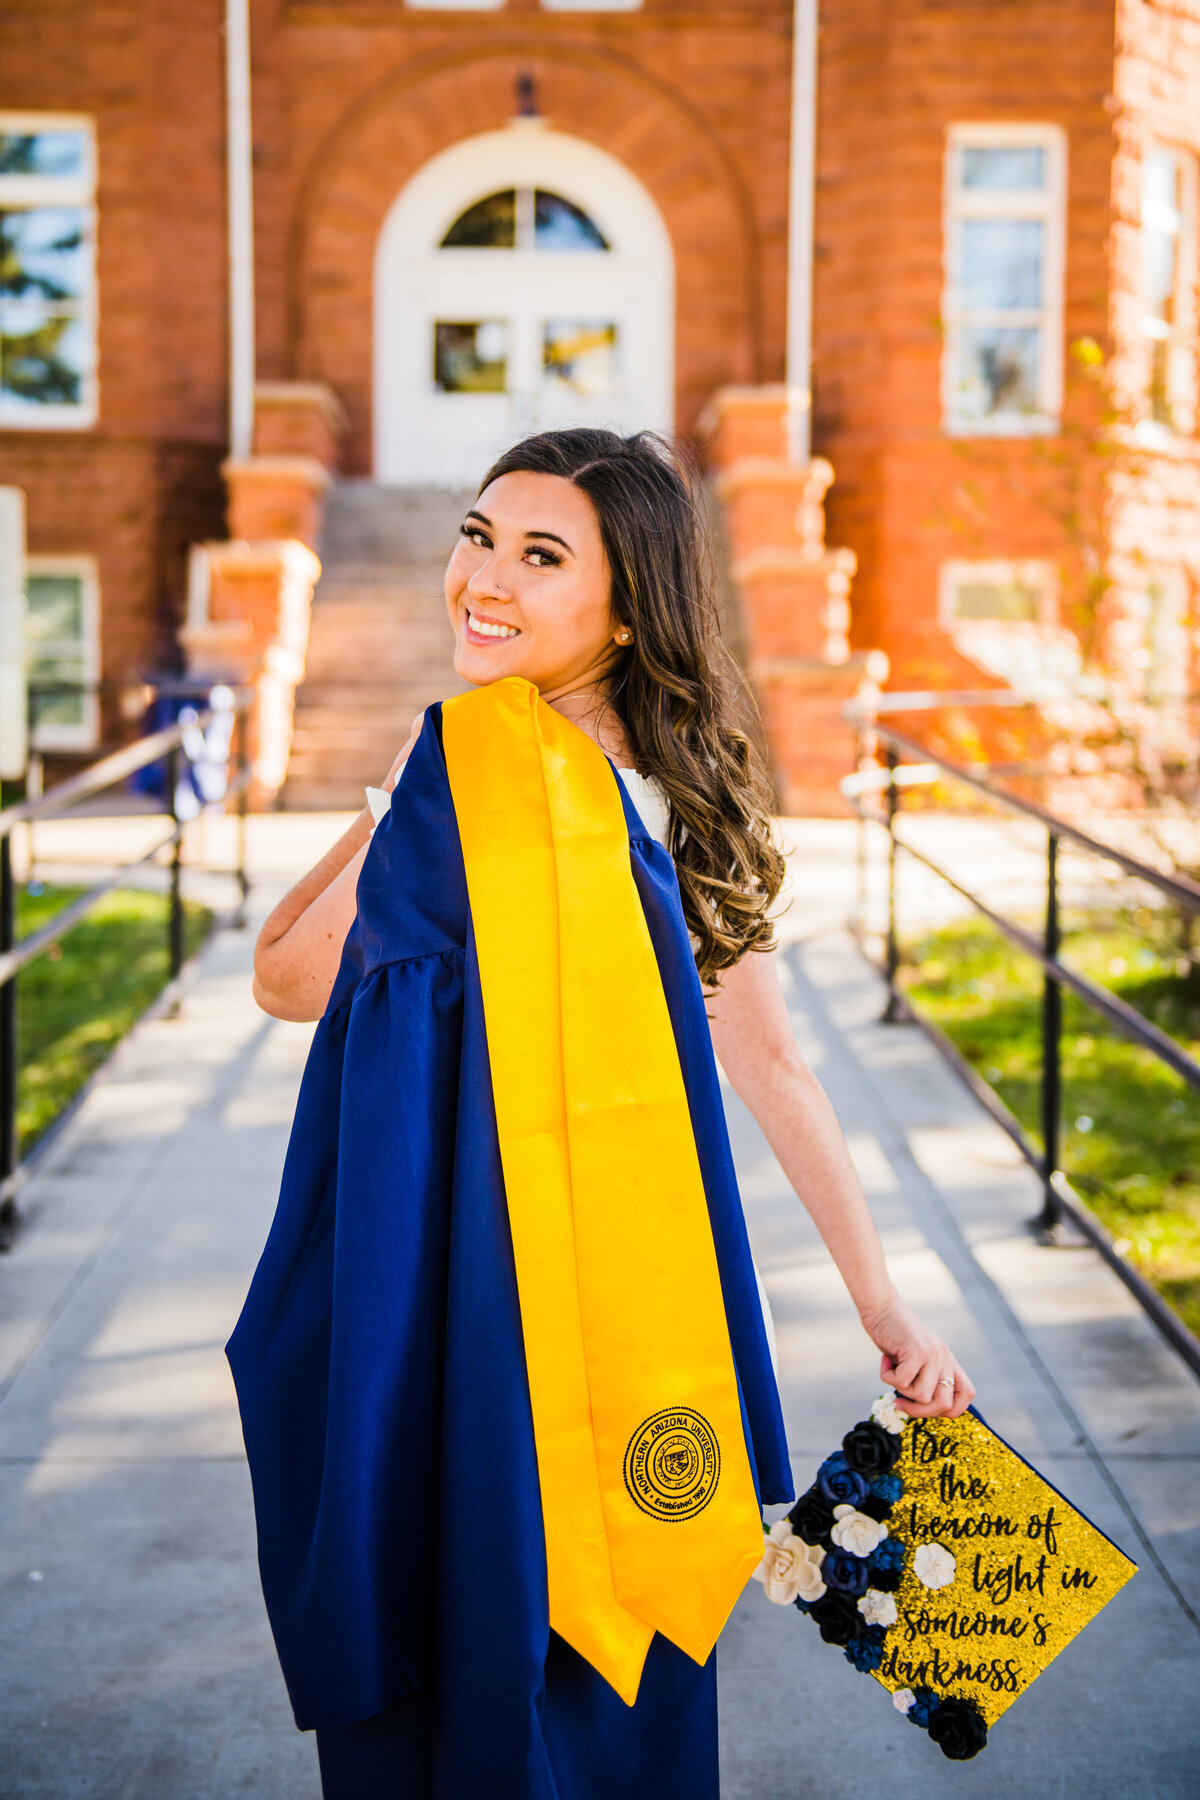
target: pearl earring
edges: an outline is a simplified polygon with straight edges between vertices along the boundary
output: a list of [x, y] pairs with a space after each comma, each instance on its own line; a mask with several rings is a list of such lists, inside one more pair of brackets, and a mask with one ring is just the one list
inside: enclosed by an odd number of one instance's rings
[[616, 633], [616, 640], [619, 644], [626, 645], [632, 642], [633, 634], [631, 630], [627, 627], [623, 626]]

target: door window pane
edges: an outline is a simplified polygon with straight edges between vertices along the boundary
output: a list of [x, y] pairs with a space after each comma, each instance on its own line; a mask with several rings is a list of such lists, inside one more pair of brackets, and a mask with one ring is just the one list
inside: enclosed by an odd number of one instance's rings
[[1038, 220], [997, 219], [989, 220], [965, 220], [961, 227], [961, 303], [964, 309], [979, 311], [1037, 310], [1042, 302], [1043, 222]]
[[569, 199], [551, 191], [519, 188], [499, 191], [476, 202], [459, 215], [441, 239], [440, 248], [476, 248], [551, 251], [606, 251], [611, 246], [588, 213]]
[[535, 198], [535, 247], [540, 250], [564, 251], [604, 251], [610, 248], [602, 233], [587, 213], [570, 201], [555, 193], [538, 189]]
[[617, 326], [610, 322], [566, 320], [552, 320], [545, 324], [543, 332], [543, 390], [548, 394], [566, 394], [589, 397], [602, 397], [615, 393], [617, 386]]
[[507, 387], [507, 327], [503, 321], [490, 320], [473, 322], [435, 322], [434, 377], [437, 388], [443, 392], [464, 393], [503, 393]]
[[516, 191], [509, 189], [488, 196], [473, 204], [455, 220], [441, 241], [441, 248], [514, 248], [516, 244]]
[[963, 418], [976, 419], [998, 414], [1032, 414], [1038, 411], [1038, 376], [1039, 334], [1036, 329], [968, 328], [960, 336], [957, 409]]
[[1046, 152], [1041, 146], [997, 146], [975, 147], [968, 146], [962, 150], [962, 184], [964, 188], [983, 190], [1042, 190], [1046, 184]]

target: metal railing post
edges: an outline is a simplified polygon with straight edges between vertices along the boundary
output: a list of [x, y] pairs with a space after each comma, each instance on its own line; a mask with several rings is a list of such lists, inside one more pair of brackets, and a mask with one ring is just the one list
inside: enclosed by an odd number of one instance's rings
[[[16, 990], [17, 977], [13, 973], [0, 989], [0, 1192], [7, 1187], [17, 1167], [17, 1124], [16, 1119], [18, 1092]], [[15, 894], [11, 833], [0, 839], [0, 954], [12, 950], [16, 941]], [[15, 1198], [10, 1192], [4, 1192], [0, 1205], [0, 1243], [11, 1237], [16, 1215]]]
[[[1043, 1209], [1036, 1223], [1039, 1229], [1049, 1235], [1061, 1226], [1062, 1206], [1054, 1182], [1059, 1167], [1061, 1126], [1061, 1068], [1062, 990], [1056, 972], [1048, 966], [1044, 970], [1042, 1014], [1042, 1081], [1041, 1104], [1043, 1148], [1042, 1168], [1043, 1184]], [[1047, 959], [1057, 960], [1061, 943], [1061, 928], [1058, 885], [1059, 836], [1051, 831], [1047, 839], [1047, 879], [1044, 948]]]
[[241, 895], [234, 923], [240, 928], [246, 924], [246, 905], [249, 892], [249, 882], [247, 872], [247, 826], [248, 794], [247, 779], [249, 767], [248, 740], [248, 714], [243, 708], [238, 714], [236, 722], [237, 748], [236, 764], [238, 788], [237, 807], [237, 878]]
[[166, 776], [168, 787], [169, 810], [175, 831], [171, 852], [168, 933], [170, 979], [174, 980], [180, 973], [184, 959], [184, 925], [181, 890], [182, 832], [180, 826], [177, 795], [180, 772], [180, 750], [176, 748], [170, 751], [167, 758]]
[[899, 1008], [896, 984], [900, 961], [897, 925], [896, 861], [897, 845], [895, 831], [895, 821], [898, 805], [898, 789], [896, 780], [897, 754], [890, 748], [887, 753], [886, 820], [888, 836], [886, 974], [888, 985], [888, 996], [883, 1015], [883, 1022], [891, 1023], [898, 1022], [902, 1015]]

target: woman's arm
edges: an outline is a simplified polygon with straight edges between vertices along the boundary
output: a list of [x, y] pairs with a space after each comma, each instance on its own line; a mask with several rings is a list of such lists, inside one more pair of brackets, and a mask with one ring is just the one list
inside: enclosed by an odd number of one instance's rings
[[[253, 993], [259, 1007], [276, 1018], [305, 1023], [321, 1018], [338, 971], [345, 939], [355, 915], [357, 883], [369, 842], [372, 822], [370, 808], [366, 807], [322, 860], [290, 890], [269, 915], [260, 932], [255, 951]], [[424, 717], [423, 713], [416, 718], [408, 741], [393, 763], [382, 786], [390, 792], [416, 740]]]
[[976, 1390], [945, 1344], [905, 1305], [890, 1280], [872, 1215], [832, 1108], [820, 1084], [802, 1060], [794, 1040], [772, 955], [751, 952], [723, 976], [720, 988], [707, 996], [714, 1048], [732, 1086], [755, 1116], [784, 1172], [811, 1215], [848, 1288], [867, 1333], [882, 1353], [881, 1374], [905, 1398], [897, 1400], [902, 1409], [916, 1416], [957, 1415], [965, 1410]]

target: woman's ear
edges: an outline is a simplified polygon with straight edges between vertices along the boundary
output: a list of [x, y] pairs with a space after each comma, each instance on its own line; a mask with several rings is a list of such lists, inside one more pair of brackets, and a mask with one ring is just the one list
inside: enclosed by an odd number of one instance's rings
[[621, 624], [614, 634], [614, 641], [621, 646], [626, 646], [633, 642], [633, 630], [627, 625]]

